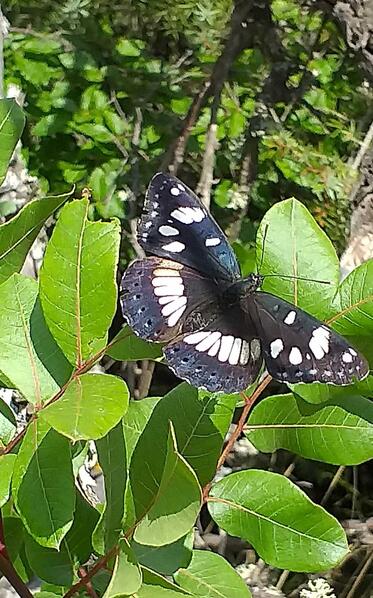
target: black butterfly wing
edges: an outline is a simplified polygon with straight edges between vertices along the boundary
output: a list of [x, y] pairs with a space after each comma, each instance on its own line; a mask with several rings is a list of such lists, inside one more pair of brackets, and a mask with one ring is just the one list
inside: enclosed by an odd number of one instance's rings
[[277, 297], [265, 292], [254, 292], [245, 302], [244, 310], [249, 312], [254, 322], [261, 340], [264, 357], [268, 371], [275, 379], [289, 383], [308, 382], [320, 382], [341, 385], [350, 384], [365, 377], [369, 371], [369, 367], [364, 357], [343, 338], [329, 327], [299, 308]]
[[[255, 336], [250, 328], [243, 326], [244, 316], [239, 307], [235, 306], [228, 311], [217, 311], [213, 320], [203, 328], [181, 336], [164, 348], [164, 354], [171, 369], [181, 378], [186, 380], [193, 385], [212, 392], [221, 391], [232, 393], [244, 390], [256, 379], [263, 361], [260, 341]], [[207, 305], [205, 309], [210, 309]]]
[[217, 293], [217, 288], [214, 282], [204, 277], [197, 272], [177, 262], [158, 257], [151, 257], [134, 261], [127, 269], [122, 278], [121, 285], [121, 304], [123, 315], [136, 334], [142, 338], [153, 341], [166, 342], [174, 338], [183, 330], [193, 329], [192, 326], [199, 327], [207, 324], [206, 320], [202, 319], [199, 306], [205, 304], [211, 305]]
[[240, 277], [240, 268], [223, 232], [197, 197], [189, 188], [176, 178], [168, 174], [158, 173], [153, 177], [147, 192], [144, 205], [144, 211], [140, 221], [138, 232], [138, 241], [146, 253], [175, 260], [204, 274], [209, 278], [233, 281]]

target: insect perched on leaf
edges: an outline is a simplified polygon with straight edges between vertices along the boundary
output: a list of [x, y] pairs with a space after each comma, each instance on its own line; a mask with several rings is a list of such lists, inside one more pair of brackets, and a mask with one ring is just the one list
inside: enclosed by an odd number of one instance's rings
[[163, 350], [170, 368], [180, 377], [194, 385], [212, 391], [236, 392], [244, 389], [257, 378], [264, 358], [268, 372], [277, 380], [291, 383], [316, 381], [341, 385], [349, 384], [366, 376], [368, 372], [368, 363], [346, 340], [320, 321], [294, 305], [269, 293], [258, 290], [264, 277], [254, 273], [242, 279], [239, 266], [224, 234], [207, 210], [192, 191], [176, 178], [167, 174], [159, 173], [154, 176], [149, 186], [138, 230], [138, 242], [149, 257], [134, 261], [124, 274], [121, 284], [121, 300], [124, 317], [137, 335], [146, 340], [166, 343]]

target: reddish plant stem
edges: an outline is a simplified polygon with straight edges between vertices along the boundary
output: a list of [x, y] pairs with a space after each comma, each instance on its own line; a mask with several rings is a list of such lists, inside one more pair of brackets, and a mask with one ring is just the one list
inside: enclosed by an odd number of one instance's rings
[[[92, 598], [98, 598], [90, 580], [88, 580], [86, 584], [86, 588], [88, 595]], [[78, 573], [79, 577], [84, 581], [87, 576], [87, 572], [84, 567], [80, 567]]]
[[17, 572], [14, 568], [9, 558], [8, 552], [5, 544], [5, 540], [3, 524], [2, 517], [0, 511], [0, 571], [6, 578], [11, 585], [16, 591], [21, 598], [32, 598], [33, 595], [19, 576]]
[[[244, 392], [240, 393], [245, 401], [245, 405], [235, 429], [231, 435], [217, 463], [217, 470], [223, 465], [228, 455], [232, 449], [236, 441], [241, 434], [252, 406], [272, 379], [271, 376], [267, 375], [249, 397]], [[207, 501], [212, 482], [209, 482], [203, 489], [203, 502]]]
[[[35, 409], [35, 414], [30, 419], [25, 427], [2, 449], [0, 449], [0, 456], [10, 453], [25, 435], [29, 425], [36, 419], [39, 411], [61, 398], [64, 393], [71, 382], [81, 375], [89, 371], [93, 366], [105, 353], [108, 349], [115, 345], [117, 341], [114, 339], [95, 355], [83, 363], [72, 374], [70, 378], [61, 388], [57, 393], [41, 406]], [[122, 337], [121, 341], [126, 337]]]
[[96, 563], [86, 574], [82, 579], [76, 583], [64, 594], [63, 598], [70, 598], [77, 592], [82, 588], [88, 584], [95, 574], [97, 574], [100, 570], [105, 568], [107, 563], [111, 558], [115, 556], [118, 550], [118, 546], [116, 544], [109, 552], [96, 562]]

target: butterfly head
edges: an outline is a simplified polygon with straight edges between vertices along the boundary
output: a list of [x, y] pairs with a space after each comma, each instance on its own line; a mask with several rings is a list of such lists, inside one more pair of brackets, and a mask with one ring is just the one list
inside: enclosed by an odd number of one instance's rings
[[241, 294], [245, 296], [250, 295], [258, 289], [262, 284], [265, 277], [257, 273], [251, 273], [248, 277], [244, 278], [241, 282], [242, 286]]

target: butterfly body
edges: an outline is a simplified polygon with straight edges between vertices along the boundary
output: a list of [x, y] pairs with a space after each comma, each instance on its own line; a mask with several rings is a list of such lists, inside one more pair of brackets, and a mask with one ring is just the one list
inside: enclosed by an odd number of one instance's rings
[[223, 233], [206, 209], [190, 189], [173, 176], [160, 173], [153, 178], [149, 187], [138, 232], [138, 241], [149, 257], [133, 262], [123, 276], [121, 301], [124, 316], [137, 335], [148, 340], [167, 343], [163, 350], [169, 365], [177, 375], [194, 385], [212, 391], [238, 392], [256, 380], [264, 359], [269, 373], [276, 379], [290, 383], [318, 381], [342, 385], [363, 378], [369, 370], [365, 359], [346, 340], [320, 321], [283, 299], [259, 290], [264, 277], [254, 273], [243, 279], [237, 261]]

